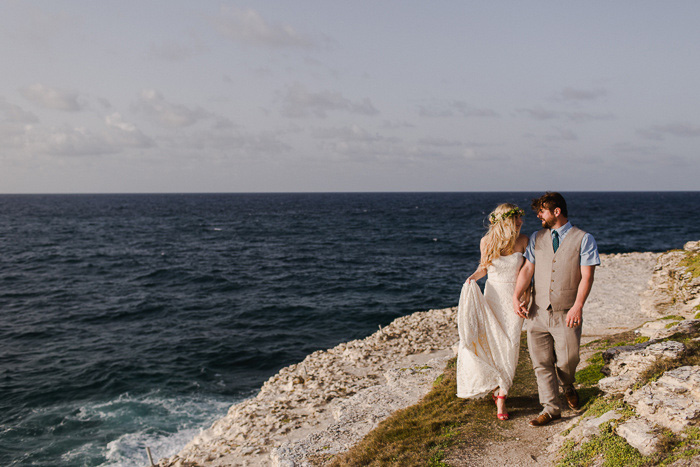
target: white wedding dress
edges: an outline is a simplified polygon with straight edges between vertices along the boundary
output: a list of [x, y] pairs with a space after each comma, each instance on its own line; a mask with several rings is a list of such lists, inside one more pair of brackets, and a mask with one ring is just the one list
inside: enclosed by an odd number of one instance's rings
[[524, 260], [523, 254], [518, 252], [497, 258], [487, 269], [488, 277], [483, 295], [475, 281], [463, 284], [458, 309], [458, 326], [460, 339], [457, 363], [457, 398], [480, 398], [499, 387], [507, 392], [512, 384], [517, 364], [523, 320], [513, 312], [512, 299], [517, 275]]

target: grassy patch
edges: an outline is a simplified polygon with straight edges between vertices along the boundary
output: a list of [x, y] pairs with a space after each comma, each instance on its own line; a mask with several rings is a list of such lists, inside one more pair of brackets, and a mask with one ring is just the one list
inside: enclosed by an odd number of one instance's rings
[[688, 459], [700, 456], [700, 430], [696, 427], [689, 427], [679, 434], [668, 432], [666, 438], [664, 450], [667, 454], [666, 458], [662, 460], [659, 464], [664, 466], [672, 464], [681, 459]]
[[649, 337], [645, 336], [638, 336], [632, 331], [629, 331], [607, 337], [605, 338], [590, 342], [584, 346], [600, 350], [593, 354], [587, 361], [588, 365], [580, 370], [576, 374], [576, 382], [583, 387], [591, 387], [597, 384], [599, 380], [606, 376], [601, 371], [605, 364], [602, 355], [603, 351], [612, 347], [643, 343], [649, 341]]
[[598, 417], [612, 410], [616, 410], [626, 418], [628, 418], [634, 415], [633, 410], [623, 401], [621, 397], [598, 397], [590, 400], [584, 408], [585, 411], [583, 415], [585, 417]]
[[456, 383], [455, 364], [447, 366], [442, 378], [436, 381], [432, 390], [417, 404], [396, 412], [382, 422], [357, 445], [346, 453], [336, 456], [329, 465], [334, 466], [364, 465], [369, 466], [392, 465], [440, 465], [445, 456], [445, 451], [454, 441], [460, 432], [476, 430], [481, 431], [480, 425], [486, 423], [486, 417], [495, 410], [485, 401], [464, 400], [456, 398]]
[[683, 316], [675, 315], [669, 315], [661, 318], [659, 319], [666, 320], [672, 320], [681, 321], [685, 319]]
[[639, 344], [647, 342], [650, 340], [650, 337], [646, 336], [638, 336], [633, 342], [633, 344]]
[[691, 274], [693, 278], [700, 277], [700, 253], [686, 252], [686, 256], [681, 260], [679, 264], [687, 269]]
[[589, 387], [594, 385], [605, 376], [601, 371], [605, 363], [602, 356], [602, 351], [599, 351], [587, 360], [588, 365], [581, 370], [577, 372], [575, 377], [577, 383]]
[[602, 465], [606, 467], [621, 466], [638, 466], [651, 465], [650, 460], [642, 455], [622, 438], [615, 434], [615, 420], [601, 424], [599, 435], [575, 449], [575, 443], [569, 442], [563, 446], [562, 452], [564, 456], [558, 465], [562, 467], [584, 466], [591, 465], [596, 461], [596, 465]]
[[[447, 465], [444, 460], [455, 445], [473, 449], [483, 448], [486, 442], [503, 439], [504, 433], [511, 428], [495, 418], [496, 408], [490, 397], [477, 400], [456, 398], [456, 359], [452, 359], [441, 377], [437, 378], [430, 393], [415, 405], [396, 412], [382, 422], [359, 443], [348, 451], [334, 457], [329, 465], [337, 467], [344, 466], [405, 466], [409, 465], [442, 467]], [[538, 408], [536, 382], [527, 350], [526, 336], [522, 333], [519, 362], [514, 383], [509, 392], [508, 409], [510, 413], [527, 412], [536, 413]]]
[[560, 451], [561, 459], [558, 465], [562, 467], [596, 465], [611, 466], [637, 466], [650, 465], [650, 459], [643, 456], [634, 448], [629, 445], [624, 439], [615, 433], [615, 428], [621, 423], [635, 415], [634, 411], [619, 397], [608, 397], [592, 398], [584, 409], [583, 417], [598, 417], [614, 409], [623, 416], [618, 420], [611, 420], [602, 424], [598, 435], [579, 445], [573, 440], [567, 441]]

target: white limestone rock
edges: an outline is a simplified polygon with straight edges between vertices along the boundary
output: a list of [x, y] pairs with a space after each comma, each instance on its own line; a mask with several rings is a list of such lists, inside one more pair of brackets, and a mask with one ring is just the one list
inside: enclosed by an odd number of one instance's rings
[[608, 363], [606, 371], [611, 375], [598, 381], [598, 386], [603, 392], [622, 394], [632, 387], [638, 380], [640, 375], [660, 358], [677, 358], [685, 352], [685, 347], [682, 343], [674, 341], [667, 341], [655, 343], [616, 347], [609, 349], [602, 356]]
[[666, 320], [657, 320], [644, 323], [638, 330], [639, 334], [642, 336], [649, 337], [650, 339], [663, 338], [666, 334], [670, 335], [666, 326], [669, 322]]
[[615, 410], [611, 410], [598, 417], [588, 417], [581, 419], [577, 426], [572, 429], [566, 437], [568, 439], [572, 439], [577, 442], [584, 442], [599, 434], [600, 432], [600, 425], [611, 420], [616, 420], [621, 418], [623, 415]]
[[698, 241], [691, 241], [687, 242], [684, 246], [684, 250], [687, 251], [695, 253], [700, 253], [700, 240]]
[[651, 424], [648, 420], [638, 417], [634, 417], [617, 426], [616, 433], [627, 441], [627, 443], [636, 449], [644, 456], [650, 456], [659, 450], [660, 441], [659, 434], [659, 430]]
[[700, 366], [684, 366], [666, 372], [658, 381], [652, 382], [637, 390], [627, 394], [623, 400], [633, 406], [638, 414], [656, 424], [670, 429], [675, 432], [680, 432], [688, 426], [698, 424], [700, 420]]
[[688, 253], [698, 254], [698, 241], [685, 243], [684, 250], [677, 250], [664, 253], [659, 256], [650, 281], [650, 288], [644, 292], [641, 303], [643, 308], [648, 311], [650, 316], [660, 316], [674, 314], [692, 318], [695, 314], [694, 308], [700, 301], [700, 277], [694, 277], [681, 263], [686, 257]]
[[677, 333], [692, 333], [700, 331], [700, 320], [696, 319], [687, 319], [676, 321], [666, 319], [662, 319], [657, 321], [645, 323], [645, 325], [640, 328], [640, 334], [650, 337], [653, 339], [662, 339], [672, 336]]
[[[374, 425], [397, 409], [410, 405], [429, 390], [430, 384], [444, 368], [445, 361], [423, 368], [431, 358], [451, 356], [451, 343], [458, 338], [456, 326], [456, 307], [416, 313], [402, 317], [364, 339], [347, 342], [325, 351], [317, 351], [309, 355], [301, 362], [284, 368], [265, 382], [256, 396], [232, 406], [227, 415], [199, 434], [174, 457], [159, 460], [159, 466], [196, 465], [219, 466], [249, 466], [270, 465], [274, 459], [280, 465], [288, 460], [274, 453], [288, 443], [297, 444], [299, 449], [314, 452], [311, 448], [297, 443], [312, 433], [324, 434], [340, 450], [347, 449], [363, 432], [357, 422]], [[350, 400], [366, 401], [350, 407]], [[341, 419], [345, 425], [337, 425]]]
[[637, 380], [637, 374], [625, 374], [625, 375], [606, 377], [598, 381], [598, 388], [602, 391], [609, 394], [623, 394], [634, 385]]

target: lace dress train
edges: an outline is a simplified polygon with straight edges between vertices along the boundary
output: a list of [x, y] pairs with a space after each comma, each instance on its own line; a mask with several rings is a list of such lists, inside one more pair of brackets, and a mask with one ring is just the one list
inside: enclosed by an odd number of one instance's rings
[[457, 364], [457, 396], [461, 398], [478, 398], [486, 395], [497, 387], [507, 392], [512, 384], [517, 364], [523, 320], [515, 314], [512, 308], [512, 297], [518, 272], [524, 260], [522, 253], [516, 253], [498, 258], [487, 268], [488, 277], [483, 295], [475, 282], [465, 283], [462, 289], [458, 309], [458, 328], [460, 337]]

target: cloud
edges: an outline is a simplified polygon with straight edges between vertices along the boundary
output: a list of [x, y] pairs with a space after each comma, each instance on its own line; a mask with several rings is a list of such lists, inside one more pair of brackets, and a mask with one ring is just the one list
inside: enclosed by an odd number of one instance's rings
[[381, 124], [381, 128], [386, 129], [396, 129], [415, 128], [416, 126], [415, 124], [405, 121], [394, 121], [386, 120]]
[[311, 135], [318, 139], [324, 139], [341, 140], [347, 142], [367, 142], [390, 141], [396, 141], [396, 138], [387, 138], [375, 133], [371, 133], [357, 125], [350, 125], [352, 126], [340, 128], [320, 129], [312, 131]]
[[611, 120], [615, 119], [615, 115], [608, 113], [569, 112], [556, 111], [545, 109], [538, 107], [539, 108], [521, 109], [516, 110], [516, 114], [524, 115], [535, 120], [555, 120], [553, 119], [567, 120], [578, 123], [583, 123], [593, 121], [598, 121]]
[[654, 155], [660, 152], [659, 148], [656, 146], [652, 146], [644, 145], [646, 146], [637, 145], [627, 142], [623, 142], [619, 143], [612, 144], [612, 150], [617, 153], [637, 154], [642, 155]]
[[546, 135], [546, 139], [550, 141], [573, 141], [578, 140], [578, 135], [571, 130], [564, 128], [552, 128], [557, 132], [554, 134]]
[[96, 131], [83, 127], [68, 127], [44, 129], [31, 127], [27, 127], [25, 133], [26, 149], [32, 153], [40, 153], [58, 156], [96, 156], [119, 153], [128, 148], [148, 148], [154, 146], [154, 142], [138, 131], [128, 131], [118, 128], [104, 129], [100, 131]]
[[616, 117], [611, 113], [598, 114], [594, 113], [578, 112], [568, 112], [563, 114], [571, 121], [576, 122], [603, 121], [606, 120], [614, 120]]
[[175, 42], [164, 42], [157, 44], [152, 44], [149, 50], [148, 55], [149, 58], [154, 59], [175, 62], [183, 61], [202, 53], [207, 49], [203, 45], [199, 44], [188, 45]]
[[442, 138], [423, 138], [418, 141], [419, 144], [425, 146], [445, 148], [452, 147], [462, 147], [463, 143], [459, 141], [455, 140], [450, 140]]
[[283, 116], [291, 118], [299, 118], [312, 117], [325, 118], [328, 112], [335, 111], [343, 111], [356, 114], [367, 115], [375, 115], [379, 113], [368, 98], [354, 102], [344, 97], [341, 93], [328, 91], [316, 93], [309, 92], [303, 85], [295, 84], [287, 88], [285, 93], [282, 97], [282, 108], [281, 112]]
[[540, 108], [535, 108], [533, 109], [518, 109], [517, 113], [526, 115], [533, 119], [538, 120], [550, 120], [560, 118], [561, 114], [560, 112], [553, 111], [547, 110]]
[[257, 133], [241, 131], [237, 128], [226, 131], [207, 129], [178, 134], [167, 142], [173, 147], [173, 152], [184, 150], [191, 153], [192, 157], [202, 157], [205, 150], [211, 150], [225, 157], [250, 158], [255, 158], [271, 156], [278, 157], [282, 154], [290, 152], [292, 147], [283, 141], [279, 139], [278, 135], [270, 132], [261, 132]]
[[133, 108], [137, 111], [141, 111], [162, 126], [172, 128], [179, 128], [191, 126], [204, 119], [217, 118], [217, 116], [199, 107], [191, 108], [183, 105], [167, 102], [163, 96], [158, 92], [154, 90], [144, 90], [141, 93], [137, 102]]
[[418, 111], [419, 116], [431, 118], [452, 117], [456, 115], [466, 117], [499, 117], [498, 113], [490, 109], [476, 108], [462, 101], [453, 101], [448, 103], [438, 103], [427, 106], [419, 106]]
[[34, 114], [25, 110], [18, 106], [8, 102], [4, 99], [0, 97], [0, 114], [5, 122], [22, 124], [29, 123], [36, 123], [39, 121], [37, 116]]
[[84, 127], [79, 127], [73, 128], [65, 127], [58, 129], [52, 129], [45, 133], [40, 132], [36, 132], [31, 129], [26, 133], [29, 139], [40, 152], [53, 155], [70, 156], [79, 156], [113, 154], [119, 151], [116, 148], [107, 142], [103, 135], [94, 132]]
[[645, 129], [637, 130], [637, 134], [647, 139], [654, 140], [663, 140], [666, 135], [688, 138], [696, 137], [700, 137], [700, 126], [693, 125], [686, 123], [672, 123], [665, 125], [655, 125]]
[[110, 131], [105, 133], [105, 140], [114, 147], [120, 150], [127, 147], [138, 148], [147, 148], [155, 146], [154, 141], [137, 129], [135, 125], [124, 121], [119, 113], [114, 113], [105, 117], [105, 124]]
[[674, 154], [667, 153], [657, 146], [649, 146], [637, 145], [627, 142], [613, 144], [611, 148], [615, 155], [613, 158], [608, 158], [608, 160], [618, 164], [626, 164], [630, 166], [648, 165], [652, 169], [658, 170], [658, 164], [661, 159], [665, 167], [673, 166], [684, 167], [688, 165], [688, 159]]
[[310, 38], [298, 32], [288, 25], [272, 24], [268, 23], [259, 13], [252, 9], [244, 9], [233, 6], [222, 6], [219, 15], [211, 20], [215, 28], [223, 36], [234, 41], [252, 45], [274, 47], [310, 47], [315, 44]]
[[596, 100], [607, 95], [607, 91], [603, 88], [591, 89], [576, 89], [567, 87], [558, 94], [555, 99], [561, 101], [591, 101]]
[[83, 110], [85, 106], [79, 102], [79, 95], [76, 93], [46, 86], [39, 84], [34, 84], [20, 89], [19, 92], [23, 97], [37, 105], [47, 109], [58, 110], [72, 112]]
[[350, 158], [356, 161], [363, 160], [375, 160], [379, 158], [392, 158], [401, 159], [409, 155], [409, 151], [395, 141], [385, 140], [366, 141], [358, 140], [328, 140], [321, 142], [319, 146], [320, 150], [319, 154], [323, 155], [324, 159], [341, 156], [341, 158]]
[[0, 134], [3, 138], [4, 144], [2, 150], [12, 149], [13, 156], [23, 152], [30, 155], [73, 156], [96, 156], [121, 153], [128, 149], [143, 149], [155, 146], [153, 140], [145, 135], [132, 124], [125, 122], [119, 114], [115, 113], [106, 117], [101, 125], [95, 129], [84, 127], [72, 127], [68, 125], [48, 128], [33, 124], [20, 125], [16, 124], [12, 125], [0, 122]]

